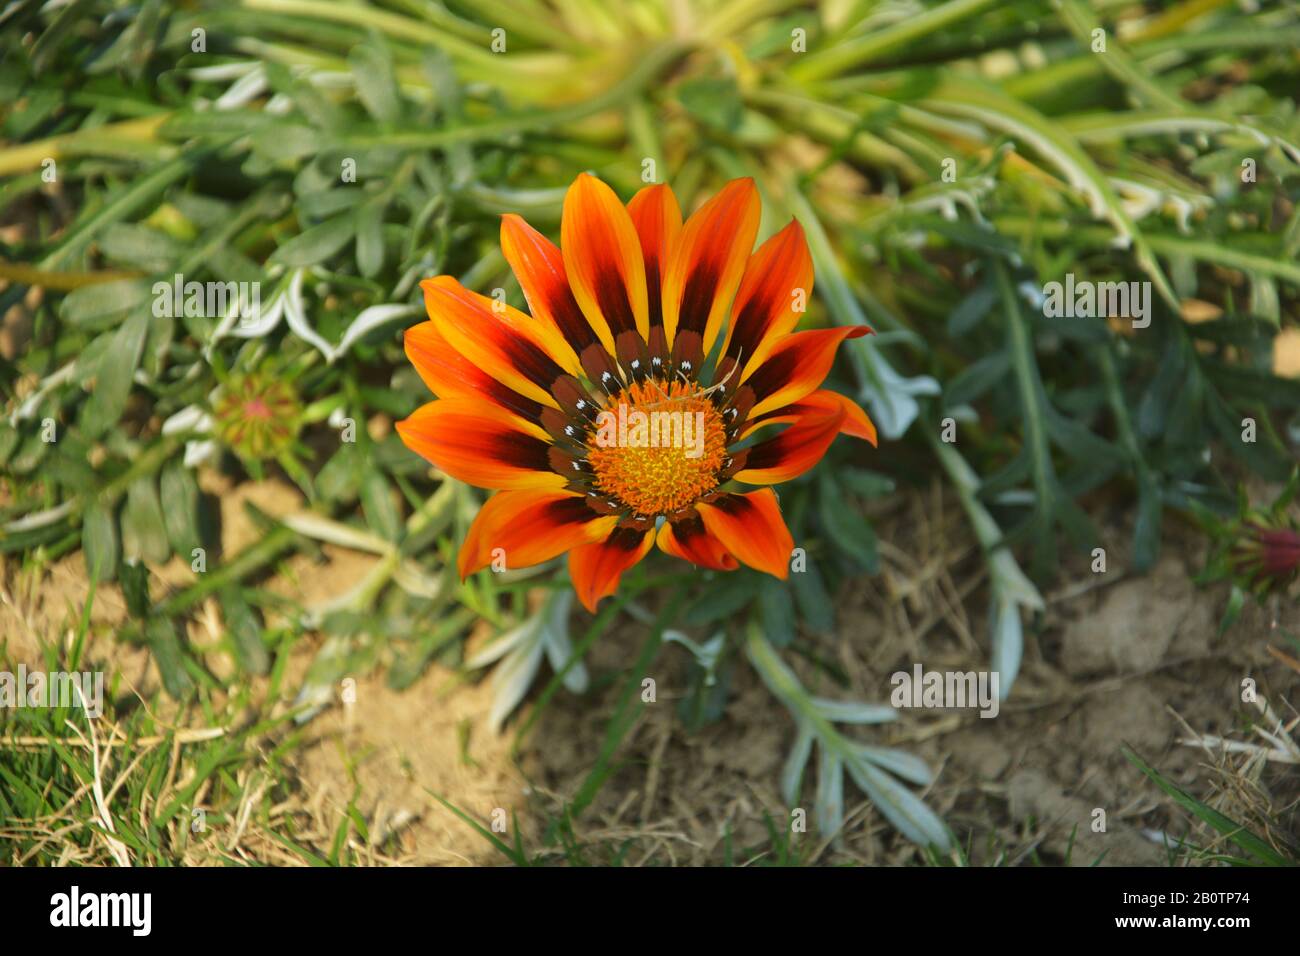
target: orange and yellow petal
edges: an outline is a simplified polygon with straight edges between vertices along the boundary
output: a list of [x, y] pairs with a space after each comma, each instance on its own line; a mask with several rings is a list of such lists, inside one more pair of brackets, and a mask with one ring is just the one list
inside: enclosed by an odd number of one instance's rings
[[730, 493], [721, 495], [709, 502], [700, 502], [696, 507], [705, 529], [742, 563], [782, 579], [787, 579], [794, 542], [782, 516], [776, 495], [770, 487], [744, 494]]
[[828, 410], [843, 409], [844, 417], [838, 433], [857, 437], [870, 442], [873, 446], [877, 444], [876, 428], [866, 412], [853, 400], [841, 394], [828, 389], [818, 389], [797, 402], [772, 411], [759, 418], [749, 420], [739, 437], [743, 439], [760, 429], [772, 425], [798, 422], [807, 416], [823, 414]]
[[489, 498], [474, 520], [458, 555], [458, 570], [462, 579], [500, 558], [506, 570], [526, 567], [549, 560], [572, 549], [582, 547], [605, 537], [618, 521], [617, 516], [599, 516], [587, 505], [582, 494], [560, 489], [501, 491]]
[[589, 346], [599, 343], [612, 352], [612, 339], [602, 342], [576, 300], [569, 282], [562, 253], [558, 247], [519, 216], [508, 213], [502, 217], [501, 234], [502, 251], [523, 291], [533, 317], [557, 330], [579, 355]]
[[862, 326], [842, 326], [836, 328], [812, 330], [794, 333], [783, 338], [774, 348], [769, 358], [753, 372], [746, 385], [754, 390], [755, 403], [750, 412], [750, 419], [798, 401], [818, 389], [830, 371], [839, 345], [846, 339], [868, 334], [870, 330]]
[[761, 211], [759, 195], [752, 178], [733, 180], [688, 219], [671, 254], [663, 285], [663, 314], [668, 345], [673, 346], [678, 336], [690, 332], [700, 338], [692, 347], [699, 356], [691, 358], [696, 362], [708, 353], [727, 315], [755, 242]]
[[743, 382], [764, 361], [781, 338], [793, 330], [811, 299], [814, 274], [812, 258], [801, 226], [793, 220], [785, 228], [764, 242], [749, 260], [732, 308], [732, 321], [729, 326], [723, 353], [739, 362], [743, 370], [738, 381]]
[[663, 330], [662, 289], [669, 256], [682, 230], [682, 214], [674, 193], [667, 185], [658, 184], [642, 188], [628, 204], [628, 212], [639, 237], [645, 267], [651, 351], [653, 356], [659, 349], [666, 353], [667, 343], [666, 336], [658, 343], [656, 330]]
[[569, 568], [570, 576], [579, 599], [588, 610], [594, 613], [599, 600], [616, 592], [622, 574], [642, 559], [654, 542], [654, 529], [642, 531], [629, 527], [620, 527], [613, 530], [605, 540], [575, 548], [569, 553]]
[[537, 332], [543, 326], [517, 312], [497, 311], [486, 305], [481, 297], [465, 289], [453, 278], [445, 276], [421, 282], [427, 310], [439, 334], [471, 363], [482, 369], [493, 378], [524, 396], [544, 405], [559, 407], [548, 389], [556, 379], [573, 370], [565, 368], [544, 346]]
[[703, 567], [726, 571], [735, 570], [740, 564], [720, 541], [707, 531], [697, 513], [692, 513], [687, 517], [666, 522], [659, 530], [657, 541], [659, 548], [666, 553]]
[[608, 185], [588, 174], [581, 174], [566, 193], [561, 224], [561, 248], [567, 276], [577, 302], [606, 347], [612, 351], [619, 334], [634, 330], [644, 342], [649, 332], [646, 278], [639, 237], [626, 208]]
[[779, 434], [746, 450], [744, 466], [733, 478], [747, 484], [775, 484], [791, 480], [811, 469], [825, 454], [839, 432], [847, 413], [841, 406], [808, 412]]
[[457, 398], [484, 397], [532, 422], [536, 422], [543, 405], [520, 394], [493, 378], [454, 349], [441, 335], [432, 321], [426, 321], [407, 329], [404, 334], [404, 346], [406, 355], [428, 388], [439, 398]]
[[405, 445], [441, 470], [455, 478], [476, 486], [491, 489], [541, 488], [563, 486], [565, 479], [551, 470], [548, 457], [551, 442], [545, 431], [508, 411], [475, 398], [447, 398], [427, 404], [394, 426]]

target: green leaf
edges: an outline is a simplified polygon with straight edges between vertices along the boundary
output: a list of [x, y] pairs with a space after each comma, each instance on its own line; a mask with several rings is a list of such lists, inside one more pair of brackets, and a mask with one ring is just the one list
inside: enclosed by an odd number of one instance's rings
[[702, 122], [723, 132], [734, 133], [740, 128], [744, 118], [744, 104], [734, 80], [729, 78], [714, 78], [702, 77], [683, 82], [677, 91], [677, 97], [686, 110]]
[[282, 244], [271, 257], [272, 261], [290, 268], [298, 268], [314, 265], [327, 259], [343, 248], [355, 235], [355, 217], [347, 212], [307, 229]]
[[161, 564], [167, 560], [171, 552], [155, 479], [151, 473], [137, 478], [128, 486], [126, 503], [122, 513], [121, 525], [124, 556], [129, 560], [143, 560], [153, 564]]
[[766, 575], [759, 596], [759, 605], [765, 636], [776, 647], [786, 647], [794, 641], [796, 634], [796, 627], [794, 605], [791, 593], [786, 583]]
[[147, 566], [140, 562], [128, 560], [124, 562], [120, 570], [119, 581], [130, 615], [138, 620], [146, 620], [151, 604], [149, 589], [149, 572]]
[[376, 41], [355, 46], [347, 57], [352, 71], [358, 96], [368, 112], [380, 123], [395, 123], [401, 116], [401, 105], [391, 56], [386, 47]]
[[96, 501], [87, 506], [83, 515], [82, 534], [83, 555], [88, 578], [92, 581], [110, 581], [115, 578], [119, 554], [119, 543], [116, 519], [111, 509]]
[[395, 502], [390, 483], [384, 473], [377, 468], [372, 468], [367, 473], [361, 487], [361, 498], [368, 524], [378, 534], [388, 541], [393, 542], [400, 536], [402, 524]]
[[85, 408], [81, 421], [82, 430], [87, 437], [98, 437], [119, 421], [125, 408], [142, 352], [149, 325], [149, 314], [136, 311], [114, 334], [106, 352], [97, 369], [95, 389]]
[[162, 511], [167, 538], [173, 550], [186, 561], [191, 560], [193, 550], [201, 546], [198, 511], [200, 491], [192, 471], [178, 461], [172, 461], [162, 469], [160, 481]]
[[1270, 866], [1290, 866], [1294, 864], [1259, 836], [1241, 824], [1215, 810], [1184, 791], [1147, 764], [1129, 747], [1125, 746], [1120, 749], [1126, 758], [1180, 806], [1191, 813], [1255, 858], [1260, 863]]
[[163, 685], [168, 694], [174, 698], [178, 698], [194, 685], [185, 665], [185, 655], [176, 626], [169, 617], [159, 615], [150, 619], [146, 626], [146, 638], [162, 678]]
[[264, 628], [256, 612], [244, 599], [238, 587], [231, 586], [220, 591], [220, 602], [234, 654], [241, 668], [248, 673], [263, 675], [269, 671], [270, 658], [262, 636]]
[[69, 293], [64, 299], [60, 308], [60, 318], [69, 325], [90, 329], [106, 328], [117, 324], [127, 313], [135, 311], [147, 311], [152, 297], [152, 283], [143, 279], [125, 279], [82, 286]]
[[356, 253], [358, 267], [363, 275], [369, 278], [378, 275], [382, 270], [384, 262], [383, 220], [384, 206], [376, 201], [360, 205], [356, 210], [357, 248]]

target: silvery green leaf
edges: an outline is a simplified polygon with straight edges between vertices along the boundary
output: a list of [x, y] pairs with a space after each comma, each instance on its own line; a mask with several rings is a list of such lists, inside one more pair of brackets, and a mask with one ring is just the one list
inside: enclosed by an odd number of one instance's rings
[[392, 546], [379, 536], [364, 530], [332, 520], [322, 515], [307, 511], [286, 515], [281, 518], [282, 523], [301, 535], [325, 542], [360, 551], [383, 555], [390, 553]]
[[323, 338], [316, 333], [307, 320], [302, 293], [302, 286], [304, 270], [300, 268], [294, 272], [284, 304], [284, 314], [291, 330], [300, 338], [320, 351], [328, 362], [333, 360], [334, 350]]
[[266, 90], [267, 80], [265, 69], [261, 64], [257, 64], [253, 69], [245, 73], [221, 96], [213, 104], [214, 109], [222, 111], [240, 109], [262, 94]]
[[344, 355], [353, 343], [381, 325], [402, 318], [417, 315], [421, 312], [416, 306], [397, 304], [374, 305], [362, 311], [353, 321], [344, 333], [333, 355], [332, 361]]
[[807, 721], [798, 720], [796, 737], [783, 767], [780, 779], [781, 795], [788, 805], [793, 806], [798, 798], [804, 770], [810, 756], [814, 738], [813, 730]]
[[888, 439], [897, 439], [905, 433], [919, 413], [919, 404], [913, 396], [939, 395], [942, 390], [937, 380], [929, 376], [905, 377], [896, 372], [868, 338], [855, 340], [858, 352], [863, 357], [867, 379], [862, 392], [862, 398], [868, 405], [881, 434]]
[[180, 71], [197, 81], [218, 83], [230, 80], [237, 80], [251, 73], [256, 72], [262, 69], [262, 64], [255, 60], [246, 60], [219, 64], [217, 65], [196, 67]]
[[428, 600], [436, 600], [442, 592], [443, 579], [427, 573], [415, 562], [408, 559], [400, 562], [393, 572], [393, 581], [409, 594]]
[[237, 299], [232, 302], [221, 322], [214, 331], [209, 341], [209, 346], [229, 335], [242, 338], [260, 338], [270, 333], [278, 324], [284, 312], [287, 297], [282, 293], [274, 296], [268, 305], [259, 308], [256, 316], [250, 318], [241, 315], [240, 303]]
[[667, 642], [676, 642], [688, 649], [698, 664], [706, 673], [706, 684], [714, 684], [714, 670], [725, 644], [725, 633], [719, 632], [701, 645], [693, 641], [682, 631], [671, 629], [663, 632], [663, 639]]
[[477, 669], [497, 661], [516, 648], [534, 642], [540, 629], [541, 623], [539, 618], [534, 617], [495, 639], [480, 651], [464, 662], [468, 669]]
[[[560, 673], [573, 655], [573, 646], [568, 633], [568, 618], [573, 599], [573, 592], [570, 588], [555, 592], [549, 600], [547, 608], [543, 611], [544, 621], [542, 636], [548, 660], [555, 673]], [[564, 686], [571, 692], [577, 694], [585, 692], [589, 683], [587, 670], [583, 661], [576, 661], [564, 677]]]
[[169, 435], [191, 432], [211, 432], [213, 425], [213, 418], [197, 405], [190, 405], [177, 412], [164, 421], [161, 427], [162, 434]]
[[946, 852], [951, 846], [951, 837], [942, 822], [927, 805], [901, 784], [862, 758], [849, 762], [848, 769], [855, 782], [896, 829], [911, 841], [924, 845], [932, 845]]
[[539, 668], [543, 652], [542, 642], [534, 641], [518, 648], [494, 669], [491, 680], [494, 691], [493, 699], [488, 718], [489, 725], [494, 732], [498, 732], [505, 720], [527, 693]]
[[209, 440], [202, 441], [190, 441], [185, 444], [183, 460], [184, 467], [194, 468], [203, 463], [215, 459], [219, 451], [219, 446], [215, 441]]
[[826, 836], [838, 832], [843, 824], [844, 801], [843, 797], [844, 765], [838, 756], [825, 746], [819, 748], [819, 760], [818, 781], [816, 794], [815, 817], [819, 831]]
[[999, 590], [990, 606], [991, 615], [992, 654], [991, 669], [998, 674], [999, 698], [1003, 700], [1007, 699], [1012, 685], [1018, 675], [1023, 649], [1022, 626], [1019, 607], [1011, 597]]
[[933, 780], [932, 774], [924, 761], [912, 754], [893, 748], [885, 748], [866, 745], [860, 745], [855, 749], [864, 758], [876, 765], [912, 783], [922, 786], [928, 786]]
[[821, 715], [832, 722], [854, 724], [875, 724], [897, 720], [898, 716], [896, 709], [891, 706], [871, 704], [853, 701], [842, 701], [819, 697], [812, 697], [811, 701]]
[[351, 648], [349, 639], [336, 635], [328, 638], [317, 653], [310, 666], [294, 702], [295, 706], [302, 709], [295, 718], [295, 722], [300, 725], [307, 723], [334, 700], [337, 686], [345, 672]]

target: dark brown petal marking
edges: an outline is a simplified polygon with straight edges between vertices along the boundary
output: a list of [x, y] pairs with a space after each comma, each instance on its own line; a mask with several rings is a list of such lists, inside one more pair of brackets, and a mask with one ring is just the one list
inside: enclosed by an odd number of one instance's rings
[[747, 467], [756, 467], [753, 463], [750, 452], [755, 449], [742, 449], [725, 458], [719, 471], [718, 476], [719, 484], [726, 482], [735, 474]]
[[571, 481], [586, 481], [590, 475], [590, 467], [584, 458], [567, 453], [557, 446], [550, 446], [547, 451], [547, 468]]
[[792, 379], [796, 371], [797, 362], [801, 355], [801, 349], [791, 348], [773, 354], [747, 379], [746, 384], [752, 391], [754, 404], [761, 402], [764, 398], [773, 393]]
[[487, 394], [500, 405], [534, 423], [539, 422], [539, 417], [543, 409], [548, 407], [519, 394], [509, 387], [493, 379], [487, 378], [483, 383], [482, 387]]
[[616, 531], [621, 530], [635, 535], [638, 546], [644, 533], [654, 526], [656, 517], [629, 514], [619, 521]]
[[611, 548], [630, 553], [639, 549], [643, 542], [648, 525], [640, 525], [633, 519], [624, 519], [611, 533], [604, 543], [605, 547]]
[[730, 493], [726, 493], [719, 496], [709, 503], [716, 507], [722, 512], [743, 522], [750, 520], [758, 513], [756, 506], [747, 498], [741, 495]]
[[[738, 454], [737, 459], [743, 455], [745, 459], [743, 466], [750, 469], [764, 469], [773, 467], [783, 464], [797, 449], [791, 447], [788, 442], [780, 442], [776, 440], [782, 436], [776, 437], [760, 443]], [[785, 435], [786, 431], [780, 434]]]
[[681, 543], [685, 543], [686, 539], [706, 533], [703, 524], [696, 509], [692, 506], [668, 517], [673, 526], [673, 532]]
[[716, 296], [720, 277], [725, 266], [726, 246], [718, 245], [701, 258], [685, 281], [680, 305], [676, 336], [680, 337], [683, 331], [694, 331], [702, 337]]
[[549, 390], [554, 382], [567, 374], [544, 351], [532, 342], [513, 333], [503, 325], [497, 325], [495, 332], [494, 339], [499, 345], [507, 360], [525, 377], [540, 387]]
[[555, 440], [558, 446], [568, 452], [579, 455], [583, 453], [587, 430], [586, 425], [556, 409], [545, 407], [539, 415], [539, 423]]
[[621, 367], [633, 381], [641, 381], [651, 376], [652, 370], [649, 353], [646, 343], [635, 330], [624, 330], [616, 335], [616, 352]]
[[563, 335], [576, 352], [580, 354], [586, 346], [598, 341], [596, 334], [578, 304], [565, 274], [562, 257], [558, 248], [548, 243], [549, 248], [541, 249], [538, 260], [546, 263], [546, 269], [536, 268], [531, 273], [536, 293], [544, 300], [540, 307], [533, 311], [548, 311]]
[[684, 331], [679, 327], [675, 336], [671, 360], [671, 364], [674, 374], [680, 373], [692, 381], [698, 380], [701, 364], [704, 358], [702, 333], [692, 330]]
[[748, 419], [749, 413], [757, 400], [753, 389], [748, 382], [739, 388], [731, 398], [729, 405], [723, 413], [724, 422], [729, 440], [734, 440]]
[[604, 392], [611, 396], [621, 389], [624, 383], [614, 359], [598, 342], [583, 349], [579, 356], [584, 372], [597, 389]]
[[585, 499], [577, 497], [569, 497], [552, 501], [544, 507], [548, 519], [554, 522], [557, 526], [573, 523], [582, 523], [593, 519], [594, 514]]
[[548, 453], [552, 446], [538, 438], [516, 432], [504, 433], [489, 433], [484, 435], [483, 455], [514, 467], [539, 471], [551, 470]]
[[635, 316], [629, 299], [627, 287], [621, 274], [611, 260], [600, 270], [594, 293], [599, 308], [606, 320], [615, 339], [622, 333], [629, 330], [636, 333], [636, 325]]
[[663, 367], [668, 358], [669, 352], [667, 344], [665, 330], [660, 321], [658, 325], [651, 323], [648, 350], [650, 357], [652, 375], [662, 375]]
[[598, 412], [598, 407], [580, 381], [572, 376], [566, 375], [551, 384], [549, 390], [564, 413], [576, 423], [593, 422]]
[[586, 490], [585, 494], [587, 503], [593, 510], [602, 515], [619, 514], [627, 511], [626, 506], [612, 497], [602, 495], [597, 491]]

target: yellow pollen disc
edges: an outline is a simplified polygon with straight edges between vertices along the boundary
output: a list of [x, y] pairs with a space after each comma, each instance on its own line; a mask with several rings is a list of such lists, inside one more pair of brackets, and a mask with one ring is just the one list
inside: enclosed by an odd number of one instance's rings
[[586, 439], [595, 488], [620, 500], [640, 515], [655, 516], [671, 513], [687, 506], [718, 486], [717, 473], [726, 455], [726, 434], [721, 414], [699, 386], [692, 383], [649, 381], [632, 385], [606, 403]]

